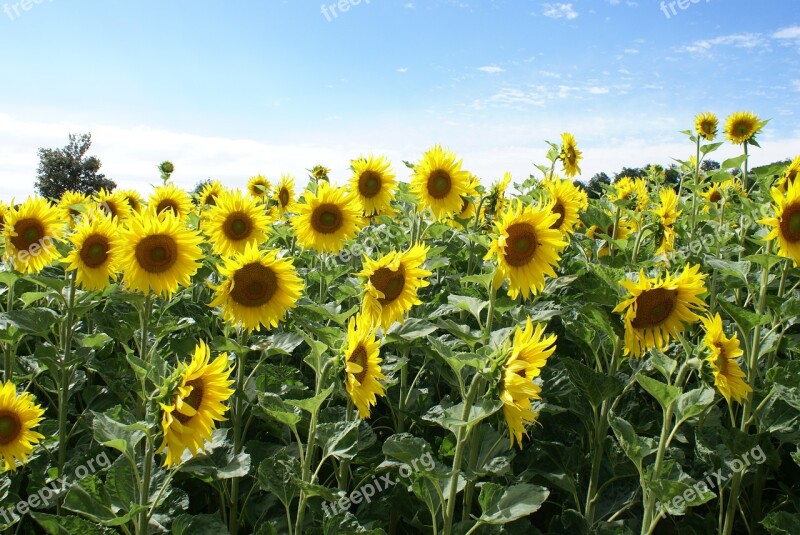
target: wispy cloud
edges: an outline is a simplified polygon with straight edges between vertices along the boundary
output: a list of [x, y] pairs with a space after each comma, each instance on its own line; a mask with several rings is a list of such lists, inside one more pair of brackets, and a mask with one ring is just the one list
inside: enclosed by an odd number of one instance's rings
[[543, 5], [543, 14], [544, 16], [556, 19], [564, 18], [570, 20], [577, 18], [579, 14], [573, 7], [572, 3], [547, 3]]
[[409, 69], [406, 67], [401, 67], [396, 69], [396, 72], [400, 73], [404, 73], [408, 72]]
[[800, 40], [800, 26], [791, 26], [777, 31], [771, 36], [776, 39]]
[[710, 53], [716, 47], [733, 46], [731, 47], [750, 49], [766, 46], [767, 42], [760, 33], [747, 33], [745, 34], [734, 34], [716, 37], [712, 39], [695, 41], [694, 43], [679, 48], [679, 51], [691, 53]]
[[483, 72], [492, 74], [497, 73], [505, 72], [505, 69], [502, 68], [498, 66], [491, 65], [489, 66], [483, 66], [478, 68], [478, 70]]

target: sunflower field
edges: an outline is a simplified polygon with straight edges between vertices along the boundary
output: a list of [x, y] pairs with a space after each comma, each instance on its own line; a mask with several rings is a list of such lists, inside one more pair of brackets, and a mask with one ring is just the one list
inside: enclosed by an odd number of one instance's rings
[[[800, 160], [755, 169], [748, 162], [765, 122], [750, 112], [738, 112], [721, 125], [712, 113], [697, 115], [675, 185], [654, 169], [647, 178], [623, 178], [592, 197], [574, 180], [583, 157], [571, 133], [546, 146], [532, 176], [514, 182], [509, 174], [485, 188], [454, 153], [438, 145], [400, 168], [381, 156], [365, 155], [351, 161], [352, 179], [344, 187], [330, 184], [326, 167], [313, 167], [304, 190], [287, 174], [274, 184], [259, 174], [242, 191], [211, 181], [193, 195], [172, 183], [170, 162], [160, 165], [162, 184], [144, 195], [134, 191], [67, 192], [61, 199], [32, 198], [0, 207], [3, 265], [0, 275], [0, 336], [4, 375], [0, 390], [0, 529], [10, 534], [456, 534], [800, 533], [800, 362], [797, 356], [800, 272]], [[712, 171], [702, 164], [725, 143], [742, 153]]]

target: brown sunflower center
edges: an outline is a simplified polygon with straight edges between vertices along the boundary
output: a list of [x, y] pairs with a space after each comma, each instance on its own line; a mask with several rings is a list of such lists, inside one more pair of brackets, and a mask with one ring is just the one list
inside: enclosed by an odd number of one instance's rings
[[159, 214], [163, 213], [168, 210], [171, 210], [175, 216], [179, 216], [179, 207], [178, 203], [171, 199], [165, 199], [158, 203], [155, 211]]
[[714, 190], [711, 194], [708, 200], [712, 203], [718, 203], [722, 198], [721, 192], [718, 190]]
[[795, 180], [797, 176], [798, 172], [796, 169], [791, 169], [786, 175], [786, 183], [787, 187], [794, 183]]
[[162, 273], [168, 270], [174, 266], [178, 259], [178, 246], [175, 240], [171, 236], [163, 234], [148, 235], [138, 243], [136, 247], [135, 254], [138, 263], [141, 268], [150, 273]]
[[284, 207], [288, 206], [290, 199], [290, 195], [288, 190], [286, 187], [282, 187], [279, 193], [279, 201], [282, 207]]
[[119, 212], [119, 208], [114, 201], [109, 200], [105, 200], [102, 204], [103, 209], [112, 219], [118, 216]]
[[553, 225], [551, 225], [550, 229], [559, 229], [564, 221], [566, 214], [565, 208], [560, 201], [553, 206], [552, 211], [553, 213], [558, 214], [558, 218]]
[[440, 169], [435, 169], [430, 175], [427, 182], [427, 189], [429, 194], [436, 199], [441, 199], [446, 197], [450, 192], [452, 188], [452, 179], [450, 175], [447, 171]]
[[316, 232], [323, 234], [331, 234], [336, 232], [343, 226], [343, 215], [339, 207], [334, 204], [327, 203], [322, 204], [313, 211], [311, 219], [311, 225]]
[[508, 235], [506, 242], [505, 255], [505, 260], [510, 266], [515, 267], [526, 265], [534, 256], [538, 247], [537, 237], [534, 229], [529, 223], [516, 223], [508, 227], [506, 231]]
[[394, 301], [400, 296], [405, 286], [405, 269], [402, 263], [396, 271], [384, 267], [377, 270], [370, 276], [370, 282], [375, 288], [384, 294], [384, 297], [378, 299], [381, 305], [385, 305]]
[[278, 289], [278, 285], [276, 276], [272, 269], [259, 263], [253, 263], [244, 266], [235, 272], [233, 279], [233, 285], [230, 294], [232, 299], [240, 305], [252, 308], [259, 307], [269, 302]]
[[800, 202], [795, 202], [785, 208], [781, 219], [780, 226], [781, 234], [788, 243], [795, 243], [800, 241]]
[[[201, 405], [203, 399], [204, 387], [202, 379], [198, 378], [187, 382], [185, 385], [192, 388], [190, 395], [183, 399], [183, 403], [188, 405], [197, 411]], [[173, 414], [175, 418], [184, 424], [192, 418], [177, 411], [176, 410]]]
[[678, 292], [677, 290], [670, 290], [662, 288], [643, 291], [636, 299], [636, 316], [630, 325], [636, 329], [656, 327], [665, 321], [670, 315], [676, 305]]
[[359, 344], [355, 350], [351, 354], [347, 361], [357, 364], [363, 369], [354, 375], [357, 381], [362, 384], [368, 373], [368, 357], [367, 352], [363, 345]]
[[140, 202], [136, 198], [132, 197], [126, 197], [126, 201], [129, 206], [133, 211], [137, 212], [140, 210], [141, 206]]
[[19, 417], [16, 413], [9, 411], [2, 411], [0, 414], [0, 445], [6, 445], [16, 440], [22, 432], [22, 424]]
[[240, 212], [234, 212], [228, 216], [223, 225], [223, 231], [227, 238], [235, 241], [244, 239], [250, 236], [253, 230], [253, 223], [251, 219], [247, 214]]
[[101, 235], [93, 234], [86, 239], [83, 244], [80, 251], [80, 257], [84, 264], [90, 268], [96, 268], [104, 264], [108, 258], [110, 246], [107, 238]]
[[382, 183], [381, 176], [378, 172], [371, 170], [366, 170], [360, 175], [358, 187], [361, 195], [367, 198], [374, 198], [381, 190]]
[[748, 136], [753, 128], [752, 124], [747, 121], [740, 121], [734, 126], [733, 130], [736, 135], [740, 137], [744, 137]]
[[212, 206], [216, 206], [216, 194], [212, 193], [211, 193], [206, 196], [205, 201], [205, 205]]
[[27, 250], [33, 245], [41, 241], [45, 236], [45, 230], [43, 224], [38, 219], [32, 218], [27, 218], [19, 221], [14, 225], [14, 229], [17, 235], [10, 239], [11, 243], [20, 251]]

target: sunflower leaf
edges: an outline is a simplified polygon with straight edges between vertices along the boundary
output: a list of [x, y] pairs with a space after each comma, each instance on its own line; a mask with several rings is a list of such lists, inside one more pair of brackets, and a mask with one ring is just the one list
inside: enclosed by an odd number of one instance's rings
[[562, 361], [567, 370], [570, 380], [575, 387], [582, 392], [594, 409], [596, 409], [606, 400], [621, 394], [623, 387], [623, 383], [618, 379], [596, 371], [575, 360], [568, 358], [562, 359]]
[[482, 486], [479, 501], [482, 511], [479, 522], [492, 525], [502, 525], [527, 516], [539, 510], [542, 505], [547, 499], [550, 493], [546, 488], [529, 484], [519, 484], [504, 488], [499, 485], [488, 483]]
[[637, 380], [644, 389], [658, 401], [664, 411], [670, 408], [675, 401], [681, 394], [680, 388], [670, 385], [643, 375], [638, 375]]

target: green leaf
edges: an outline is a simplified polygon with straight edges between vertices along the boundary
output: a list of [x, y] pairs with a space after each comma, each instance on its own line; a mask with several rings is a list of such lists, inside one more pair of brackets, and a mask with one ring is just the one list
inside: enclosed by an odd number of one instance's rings
[[95, 475], [91, 475], [82, 479], [72, 486], [64, 499], [64, 508], [74, 512], [96, 523], [108, 526], [122, 525], [129, 521], [129, 516], [117, 517], [111, 508], [110, 499], [100, 479]]
[[0, 326], [7, 324], [15, 327], [26, 333], [42, 336], [45, 336], [58, 321], [58, 316], [56, 312], [48, 308], [37, 307], [13, 310], [9, 312], [0, 313]]
[[192, 516], [187, 514], [177, 516], [172, 524], [172, 529], [171, 533], [174, 535], [227, 535], [229, 532], [225, 524], [219, 519], [217, 515], [205, 514]]
[[298, 408], [284, 402], [277, 394], [269, 393], [263, 393], [259, 395], [259, 406], [267, 414], [279, 422], [293, 429], [302, 418], [300, 411]]
[[742, 155], [724, 160], [721, 165], [721, 169], [725, 170], [741, 168], [743, 164], [747, 158], [747, 155], [743, 154]]
[[681, 390], [677, 387], [670, 385], [643, 375], [639, 375], [636, 380], [644, 389], [658, 401], [664, 411], [668, 409], [681, 394]]
[[721, 307], [736, 323], [743, 333], [748, 334], [757, 326], [762, 326], [772, 322], [771, 315], [766, 314], [760, 315], [741, 308], [723, 299], [719, 299], [718, 302]]
[[702, 413], [707, 407], [713, 403], [715, 396], [715, 392], [712, 388], [702, 387], [682, 394], [678, 398], [675, 411], [678, 421], [685, 421]]
[[396, 323], [387, 331], [386, 336], [388, 341], [403, 341], [410, 342], [418, 339], [423, 338], [436, 331], [436, 325], [427, 320], [417, 319], [409, 319], [402, 323]]
[[796, 535], [798, 531], [798, 526], [800, 526], [800, 515], [783, 511], [777, 511], [769, 514], [761, 521], [761, 525], [772, 535]]
[[298, 459], [290, 457], [283, 448], [279, 453], [261, 462], [257, 472], [257, 481], [260, 488], [273, 494], [285, 505], [291, 504], [292, 500], [299, 495], [299, 488], [297, 483], [301, 475], [301, 468]]
[[494, 275], [490, 273], [483, 274], [461, 277], [460, 282], [463, 287], [468, 283], [475, 283], [480, 285], [484, 289], [488, 292]]
[[394, 434], [385, 441], [382, 447], [382, 451], [386, 456], [408, 465], [417, 460], [429, 456], [432, 458], [433, 451], [429, 443], [423, 439], [412, 435], [408, 433], [401, 433], [399, 434]]
[[641, 471], [643, 459], [649, 455], [657, 451], [656, 445], [654, 440], [649, 438], [643, 438], [637, 435], [632, 425], [621, 417], [617, 417], [613, 412], [609, 412], [609, 423], [623, 450], [628, 457], [636, 464], [637, 468]]
[[580, 390], [587, 399], [593, 408], [597, 408], [606, 400], [619, 395], [622, 391], [623, 387], [623, 383], [618, 379], [599, 372], [586, 366], [578, 361], [569, 358], [565, 358], [561, 360], [566, 368], [571, 382], [574, 386]]
[[448, 303], [462, 310], [470, 313], [480, 325], [481, 321], [481, 312], [489, 305], [488, 301], [483, 300], [472, 297], [449, 294], [447, 297]]
[[519, 484], [504, 488], [498, 484], [487, 483], [482, 486], [479, 501], [482, 511], [479, 522], [492, 525], [502, 525], [527, 516], [539, 510], [541, 506], [549, 496], [549, 492], [546, 488], [529, 484]]
[[502, 402], [498, 399], [482, 399], [472, 405], [466, 420], [462, 419], [464, 408], [464, 402], [447, 408], [437, 405], [431, 408], [423, 417], [423, 419], [433, 422], [448, 430], [457, 436], [460, 427], [467, 426], [473, 427], [481, 421], [491, 416], [502, 408]]
[[30, 515], [48, 535], [114, 535], [118, 531], [87, 521], [75, 516], [63, 515], [61, 517], [39, 512], [30, 511]]
[[313, 414], [318, 411], [320, 407], [333, 391], [335, 387], [331, 386], [314, 396], [310, 398], [299, 400], [293, 400], [289, 399], [285, 400], [285, 404], [299, 408]]
[[322, 447], [323, 453], [323, 459], [331, 456], [341, 459], [352, 459], [358, 451], [359, 433], [359, 421], [343, 422], [318, 424], [316, 435], [318, 442]]
[[104, 413], [91, 412], [94, 416], [92, 425], [94, 438], [101, 444], [119, 451], [128, 458], [131, 463], [135, 463], [135, 455], [134, 448], [145, 436], [147, 429], [146, 424], [142, 423], [126, 424], [117, 420], [121, 417], [133, 419], [120, 408], [116, 407]]
[[721, 260], [707, 255], [705, 258], [705, 262], [714, 269], [725, 275], [731, 276], [740, 279], [747, 287], [747, 276], [749, 273], [753, 263], [746, 261], [739, 262], [735, 261]]
[[700, 145], [700, 150], [704, 156], [705, 155], [715, 151], [725, 143], [722, 142], [719, 142], [715, 143], [711, 143], [704, 145]]

